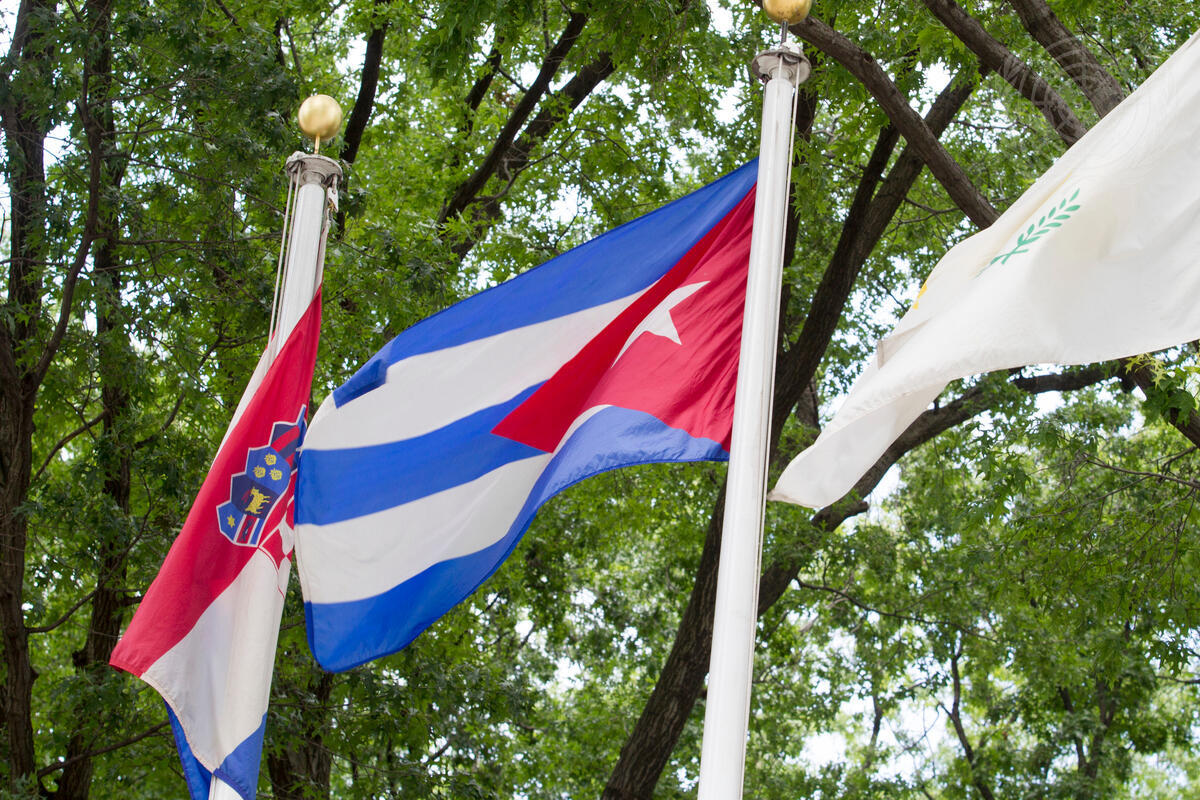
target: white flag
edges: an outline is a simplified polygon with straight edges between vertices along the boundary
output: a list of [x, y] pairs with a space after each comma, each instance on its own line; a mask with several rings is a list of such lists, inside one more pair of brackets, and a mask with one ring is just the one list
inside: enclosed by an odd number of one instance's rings
[[1072, 147], [990, 227], [953, 247], [932, 271], [912, 308], [877, 348], [877, 353], [817, 441], [788, 465], [769, 498], [814, 507], [824, 506], [841, 498], [952, 380], [970, 375], [1038, 363], [1082, 364], [1131, 356], [1200, 338], [1200, 79], [1200, 36], [1198, 32], [1132, 94]]

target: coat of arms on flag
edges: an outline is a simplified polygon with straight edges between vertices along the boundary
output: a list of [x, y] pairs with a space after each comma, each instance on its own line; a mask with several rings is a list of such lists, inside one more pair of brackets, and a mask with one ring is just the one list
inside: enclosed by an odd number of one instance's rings
[[295, 470], [297, 448], [304, 438], [306, 408], [302, 408], [298, 419], [294, 422], [276, 422], [272, 429], [269, 444], [248, 450], [244, 471], [234, 475], [230, 482], [230, 499], [217, 507], [219, 530], [234, 544], [257, 548], [278, 500], [287, 490]]

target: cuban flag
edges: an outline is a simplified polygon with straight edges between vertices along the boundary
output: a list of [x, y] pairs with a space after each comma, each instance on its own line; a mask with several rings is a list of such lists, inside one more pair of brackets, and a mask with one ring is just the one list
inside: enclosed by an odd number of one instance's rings
[[315, 414], [301, 456], [296, 498], [297, 565], [304, 595], [310, 646], [321, 666], [338, 672], [398, 650], [478, 587], [512, 551], [542, 503], [583, 478], [631, 464], [728, 459], [755, 191], [756, 163], [750, 163], [718, 181], [433, 316], [398, 335], [327, 399]]
[[153, 686], [165, 700], [191, 798], [229, 795], [226, 786], [245, 800], [255, 798], [275, 651], [293, 547], [292, 518], [296, 461], [305, 430], [305, 409], [309, 400], [321, 318], [321, 300], [319, 287], [273, 360], [265, 353], [248, 385], [216, 457], [179, 534], [110, 659], [112, 665], [129, 672]]

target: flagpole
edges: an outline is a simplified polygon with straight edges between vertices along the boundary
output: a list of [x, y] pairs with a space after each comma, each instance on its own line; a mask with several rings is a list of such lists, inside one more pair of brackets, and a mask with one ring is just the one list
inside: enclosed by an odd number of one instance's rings
[[342, 170], [336, 161], [327, 157], [296, 152], [288, 160], [285, 167], [295, 191], [295, 205], [286, 244], [281, 289], [279, 293], [278, 312], [271, 335], [272, 358], [305, 312], [317, 286], [321, 281], [325, 246], [330, 220], [329, 210], [336, 210], [338, 181], [342, 176]]
[[742, 795], [753, 664], [771, 410], [796, 93], [798, 85], [807, 78], [811, 67], [798, 46], [786, 42], [787, 24], [804, 19], [811, 2], [766, 2], [767, 12], [783, 25], [780, 46], [761, 53], [752, 61], [751, 72], [765, 82], [757, 189], [751, 245], [720, 558], [700, 769], [698, 800], [738, 800]]
[[[295, 152], [286, 160], [285, 169], [289, 179], [289, 189], [271, 318], [271, 325], [266, 358], [262, 360], [262, 368], [268, 368], [310, 305], [315, 291], [322, 279], [325, 245], [330, 223], [330, 210], [336, 210], [338, 183], [343, 173], [336, 160], [321, 155]], [[340, 128], [343, 114], [335, 101], [323, 94], [305, 99], [298, 114], [301, 130], [315, 141], [318, 152], [321, 139], [329, 140]], [[243, 795], [214, 774], [209, 785], [209, 800], [242, 800]], [[239, 406], [244, 406], [253, 394], [248, 390]]]

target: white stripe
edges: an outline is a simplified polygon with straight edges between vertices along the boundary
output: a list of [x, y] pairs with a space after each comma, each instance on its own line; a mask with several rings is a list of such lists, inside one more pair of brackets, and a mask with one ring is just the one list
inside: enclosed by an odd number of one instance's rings
[[213, 775], [210, 785], [209, 800], [243, 800], [242, 795]]
[[[218, 767], [228, 755], [260, 726], [269, 700], [270, 682], [283, 603], [279, 586], [286, 583], [286, 576], [280, 577], [271, 558], [261, 550], [257, 551], [234, 581], [208, 607], [185, 637], [150, 666], [141, 678], [160, 692], [179, 718], [194, 756], [210, 771]], [[289, 560], [284, 560], [280, 573], [290, 569]]]
[[554, 454], [541, 455], [504, 465], [474, 480], [390, 509], [328, 525], [296, 525], [296, 553], [304, 600], [316, 603], [349, 602], [383, 594], [439, 562], [475, 553], [497, 542], [507, 534], [545, 467], [586, 421], [610, 405], [599, 405], [586, 410], [573, 422]]
[[552, 456], [547, 454], [509, 463], [477, 479], [400, 506], [329, 525], [296, 525], [296, 550], [304, 596], [308, 602], [331, 603], [358, 600], [386, 592], [438, 562], [476, 552], [500, 540], [507, 533], [535, 483]]
[[475, 412], [502, 403], [528, 387], [548, 379], [617, 316], [643, 293], [639, 293], [567, 315], [452, 347], [403, 359], [388, 368], [386, 383], [339, 408], [328, 398], [314, 417], [304, 443], [305, 449], [342, 449], [402, 440], [431, 432]]

